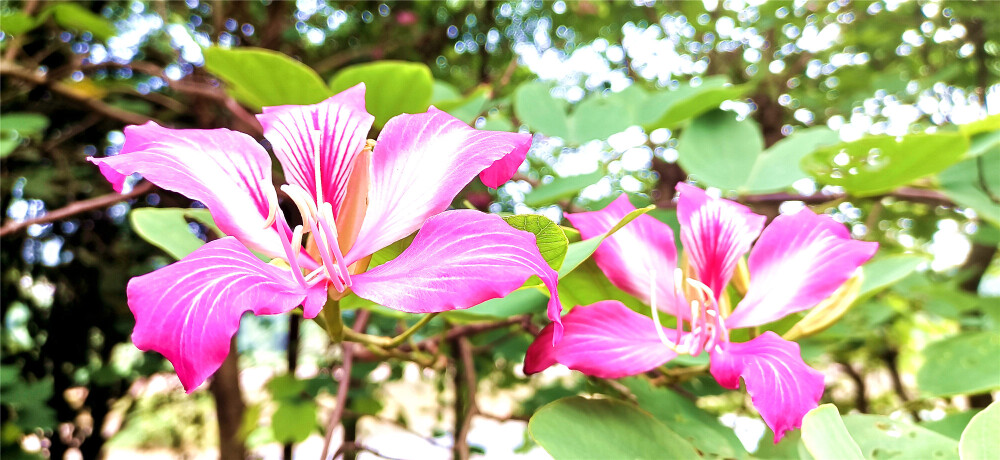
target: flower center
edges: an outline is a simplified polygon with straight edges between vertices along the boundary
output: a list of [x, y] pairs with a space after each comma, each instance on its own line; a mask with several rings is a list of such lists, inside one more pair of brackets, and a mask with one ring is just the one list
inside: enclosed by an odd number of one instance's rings
[[[684, 277], [684, 271], [677, 267], [674, 272], [673, 294], [677, 321], [675, 338], [669, 339], [661, 324], [657, 303], [656, 274], [654, 270], [650, 274], [650, 303], [657, 334], [661, 342], [676, 353], [697, 356], [704, 350], [710, 350], [728, 340], [728, 333], [720, 307], [712, 290], [703, 283], [696, 279]], [[689, 315], [685, 318], [684, 312]]]

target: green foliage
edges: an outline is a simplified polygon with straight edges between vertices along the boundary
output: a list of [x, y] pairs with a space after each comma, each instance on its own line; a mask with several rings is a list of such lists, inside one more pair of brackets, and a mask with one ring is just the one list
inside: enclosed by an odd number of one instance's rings
[[951, 199], [960, 205], [974, 209], [980, 217], [996, 226], [1000, 226], [1000, 146], [985, 152], [975, 157], [966, 159], [941, 172], [937, 177], [943, 192]]
[[6, 157], [19, 147], [25, 139], [34, 138], [38, 138], [46, 129], [49, 125], [49, 119], [42, 115], [34, 113], [5, 113], [0, 116], [0, 158]]
[[624, 402], [610, 399], [587, 399], [580, 397], [572, 397], [558, 400], [539, 409], [530, 420], [528, 428], [533, 439], [556, 459], [587, 458], [661, 458], [665, 455], [675, 456], [679, 458], [694, 458], [698, 456], [697, 451], [679, 435], [648, 413]]
[[203, 240], [199, 238], [192, 231], [187, 219], [213, 221], [207, 209], [151, 208], [143, 208], [132, 211], [129, 216], [132, 227], [143, 239], [165, 251], [176, 260], [183, 258], [204, 244]]
[[392, 117], [404, 113], [423, 113], [429, 106], [433, 91], [433, 80], [430, 69], [424, 63], [392, 61], [381, 61], [347, 67], [337, 72], [329, 83], [334, 92], [340, 92], [361, 83], [366, 84], [366, 108], [375, 118], [375, 127], [379, 129]]
[[832, 460], [865, 459], [859, 447], [850, 436], [836, 407], [830, 404], [824, 404], [806, 414], [802, 422], [802, 443], [813, 457], [817, 460]]
[[595, 252], [600, 243], [633, 220], [655, 208], [653, 206], [640, 208], [633, 211], [624, 216], [618, 223], [601, 236], [570, 244], [563, 264], [559, 271], [560, 277], [561, 278], [572, 272]]
[[300, 105], [317, 103], [330, 96], [334, 93], [312, 69], [284, 54], [267, 49], [247, 48], [228, 49], [217, 47], [210, 47], [203, 50], [206, 69], [224, 81], [232, 95], [239, 101], [257, 110], [262, 107], [296, 104]]
[[715, 110], [702, 115], [694, 119], [682, 133], [678, 141], [679, 164], [697, 180], [713, 187], [734, 190], [741, 188], [749, 179], [757, 157], [763, 150], [763, 138], [756, 122], [748, 119], [740, 121], [734, 113]]
[[972, 418], [962, 435], [959, 444], [959, 452], [962, 459], [975, 460], [983, 460], [1000, 458], [1000, 445], [997, 441], [996, 435], [1000, 432], [1000, 402], [993, 402], [984, 410]]
[[537, 207], [567, 199], [574, 197], [583, 189], [597, 182], [606, 175], [603, 171], [599, 170], [592, 173], [558, 178], [546, 184], [541, 185], [534, 189], [525, 196], [525, 204], [529, 206], [533, 206]]
[[796, 131], [762, 152], [757, 158], [743, 186], [739, 189], [745, 193], [769, 193], [781, 191], [790, 188], [796, 181], [810, 177], [798, 167], [803, 157], [820, 147], [839, 142], [839, 135], [835, 131], [823, 126], [819, 126]]
[[985, 332], [967, 332], [932, 343], [923, 350], [924, 363], [917, 373], [917, 380], [920, 390], [927, 395], [944, 396], [959, 394], [973, 394], [987, 392], [1000, 388], [1000, 365], [995, 357], [1000, 356], [1000, 334], [994, 331]]
[[958, 458], [958, 442], [950, 438], [912, 424], [893, 420], [885, 416], [854, 414], [844, 416], [843, 422], [851, 436], [860, 448], [863, 458], [877, 460], [895, 458], [929, 458], [946, 460]]
[[841, 186], [856, 196], [869, 196], [890, 191], [898, 187], [909, 184], [919, 178], [940, 172], [960, 159], [968, 150], [968, 138], [960, 133], [936, 133], [932, 134], [913, 134], [897, 138], [885, 136], [874, 136], [819, 149], [803, 159], [802, 167], [822, 183]]

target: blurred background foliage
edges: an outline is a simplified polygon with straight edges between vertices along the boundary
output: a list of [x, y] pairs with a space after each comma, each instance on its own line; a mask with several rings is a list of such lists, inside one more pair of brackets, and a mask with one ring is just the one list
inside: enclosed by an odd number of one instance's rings
[[[494, 191], [474, 182], [454, 202], [491, 212], [540, 215], [531, 225], [562, 224], [562, 213], [601, 208], [622, 191], [673, 226], [673, 186], [686, 179], [747, 204], [769, 217], [807, 205], [848, 225], [855, 237], [882, 243], [851, 308], [832, 328], [800, 340], [806, 360], [827, 374], [825, 401], [837, 404], [847, 429], [865, 454], [938, 452], [954, 457], [964, 428], [1000, 387], [1000, 267], [997, 260], [1000, 220], [1000, 16], [989, 2], [913, 1], [678, 2], [518, 1], [327, 2], [322, 0], [222, 2], [191, 0], [183, 2], [107, 1], [63, 3], [3, 1], [0, 5], [1, 101], [0, 127], [2, 338], [0, 446], [4, 457], [94, 458], [119, 452], [160, 451], [193, 456], [220, 448], [223, 458], [290, 455], [293, 443], [314, 449], [337, 387], [339, 355], [316, 325], [293, 318], [244, 318], [235, 353], [206, 390], [185, 397], [162, 357], [137, 351], [128, 340], [133, 321], [125, 302], [125, 280], [169, 263], [216, 235], [204, 213], [199, 204], [136, 179], [122, 202], [85, 158], [116, 154], [124, 143], [123, 126], [153, 120], [172, 127], [237, 129], [262, 138], [253, 114], [262, 106], [313, 103], [363, 80], [378, 130], [390, 116], [437, 106], [481, 129], [531, 131], [535, 144], [514, 180]], [[532, 333], [543, 323], [544, 295], [525, 290], [464, 312], [441, 315], [415, 337], [411, 362], [362, 354], [354, 368], [344, 423], [345, 457], [365, 450], [390, 456], [540, 453], [524, 424], [539, 407], [568, 395], [602, 393], [636, 402], [705, 457], [808, 457], [814, 445], [808, 429], [773, 447], [743, 394], [723, 391], [706, 373], [665, 373], [659, 377], [608, 382], [565, 373], [525, 379], [519, 368]], [[567, 307], [615, 298], [641, 311], [641, 304], [608, 283], [590, 260], [562, 276], [560, 296]], [[346, 317], [372, 312], [368, 332], [393, 335], [418, 319], [348, 297]], [[553, 455], [575, 442], [545, 433], [546, 423], [570, 427], [578, 400], [569, 399], [534, 423], [531, 434]], [[417, 439], [424, 450], [400, 450], [375, 436], [383, 424]], [[649, 422], [612, 404], [595, 409], [630, 423]], [[486, 432], [511, 424], [516, 443], [505, 447]], [[888, 439], [899, 423], [914, 441], [905, 446]], [[802, 315], [768, 327], [782, 333]], [[416, 398], [428, 417], [411, 421]], [[555, 228], [572, 243], [579, 237], [568, 227]]]

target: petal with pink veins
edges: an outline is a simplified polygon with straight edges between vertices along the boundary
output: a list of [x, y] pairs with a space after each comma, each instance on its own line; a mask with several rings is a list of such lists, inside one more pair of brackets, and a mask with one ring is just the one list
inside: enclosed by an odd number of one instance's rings
[[676, 188], [680, 195], [677, 208], [677, 213], [681, 228], [681, 239], [695, 276], [712, 290], [718, 300], [732, 276], [737, 264], [760, 233], [766, 220], [765, 216], [756, 215], [747, 207], [728, 200], [711, 197], [703, 190], [685, 183], [678, 183]]
[[120, 153], [114, 156], [88, 159], [100, 167], [102, 173], [112, 184], [116, 191], [121, 192], [125, 179], [133, 173], [139, 173], [159, 187], [179, 193], [205, 204], [211, 212], [216, 224], [223, 233], [236, 237], [247, 246], [271, 256], [285, 257], [276, 229], [278, 225], [264, 226], [269, 210], [268, 196], [274, 193], [271, 176], [271, 161], [263, 147], [248, 135], [225, 129], [202, 130], [163, 128], [152, 121], [142, 125], [125, 127], [125, 143]]
[[[615, 286], [649, 304], [651, 291], [651, 276], [655, 273], [655, 283], [658, 289], [656, 295], [658, 308], [675, 315], [673, 287], [674, 272], [677, 265], [677, 255], [671, 227], [649, 215], [641, 215], [603, 241], [594, 254], [595, 261], [601, 270]], [[623, 194], [602, 210], [590, 212], [567, 214], [567, 218], [580, 233], [583, 239], [599, 237], [619, 223], [623, 217], [636, 209]], [[680, 312], [683, 318], [691, 316], [685, 307]]]
[[[584, 306], [574, 307], [563, 319], [564, 334], [562, 340], [554, 345], [551, 339], [556, 324], [548, 324], [528, 348], [525, 359], [524, 372], [528, 374], [540, 372], [557, 362], [588, 375], [603, 378], [617, 378], [639, 374], [655, 368], [674, 358], [676, 354], [662, 343], [656, 331], [656, 326], [652, 319], [631, 310], [619, 301], [607, 300]], [[673, 329], [662, 328], [669, 338], [677, 334]]]
[[442, 213], [427, 220], [408, 248], [394, 259], [367, 272], [353, 276], [353, 291], [359, 296], [390, 308], [413, 313], [426, 313], [468, 308], [490, 299], [502, 297], [519, 288], [533, 275], [539, 276], [549, 290], [548, 317], [557, 324], [560, 320], [561, 308], [556, 289], [558, 274], [550, 268], [538, 251], [533, 234], [512, 228], [498, 216], [470, 210], [455, 210]]
[[304, 303], [304, 316], [311, 319], [318, 314], [327, 299], [325, 282], [307, 289], [296, 282], [290, 270], [263, 263], [234, 238], [228, 237], [206, 244], [179, 261], [148, 274], [130, 279], [127, 288], [128, 304], [137, 322], [131, 338], [139, 349], [159, 352], [171, 362], [186, 391], [190, 393], [216, 371], [230, 351], [231, 338], [236, 333], [243, 313], [251, 310], [257, 315], [285, 313]]
[[872, 257], [878, 248], [878, 243], [852, 240], [845, 227], [828, 216], [815, 214], [806, 207], [795, 214], [778, 216], [764, 231], [751, 251], [748, 261], [750, 284], [749, 290], [725, 324], [730, 328], [751, 327], [773, 322], [790, 314], [811, 308], [830, 295], [852, 276], [856, 269]]
[[[374, 119], [365, 109], [365, 85], [361, 83], [319, 103], [305, 106], [289, 106], [265, 107], [257, 117], [263, 128], [265, 137], [271, 144], [288, 183], [299, 185], [316, 200], [318, 189], [322, 192], [323, 201], [331, 203], [336, 216], [347, 193], [363, 193], [367, 191], [349, 191], [347, 186], [354, 164], [354, 159], [363, 149]], [[315, 173], [318, 159], [320, 174]]]
[[447, 209], [456, 195], [478, 174], [510, 155], [528, 148], [532, 136], [525, 134], [476, 130], [447, 113], [431, 107], [428, 112], [414, 115], [404, 114], [391, 118], [380, 133], [373, 153], [368, 207], [356, 242], [346, 257], [352, 263], [414, 232], [427, 218]]
[[774, 443], [780, 441], [786, 431], [800, 427], [804, 415], [817, 406], [824, 390], [824, 378], [822, 374], [805, 364], [801, 357], [798, 344], [783, 339], [773, 332], [768, 331], [748, 342], [742, 343], [729, 343], [711, 352], [710, 371], [721, 386], [731, 389], [738, 389], [741, 376], [756, 409], [775, 434]]

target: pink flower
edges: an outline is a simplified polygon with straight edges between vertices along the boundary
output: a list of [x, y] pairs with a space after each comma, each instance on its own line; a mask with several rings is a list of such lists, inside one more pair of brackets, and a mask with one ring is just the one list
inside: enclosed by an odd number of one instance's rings
[[[549, 317], [558, 322], [561, 308], [555, 294], [557, 275], [539, 254], [532, 234], [511, 228], [500, 217], [467, 210], [445, 211], [459, 191], [478, 174], [486, 185], [496, 187], [510, 178], [525, 158], [531, 135], [476, 130], [434, 107], [422, 114], [403, 114], [388, 121], [375, 142], [365, 140], [374, 120], [364, 106], [363, 83], [315, 105], [268, 107], [258, 117], [289, 182], [281, 188], [297, 208], [303, 224], [291, 229], [278, 205], [277, 193], [272, 184], [270, 158], [262, 146], [246, 134], [225, 130], [173, 130], [150, 123], [125, 128], [126, 141], [120, 155], [91, 159], [119, 192], [128, 175], [140, 172], [149, 182], [205, 203], [225, 237], [208, 243], [172, 265], [128, 281], [128, 303], [137, 321], [132, 337], [137, 348], [161, 352], [172, 364], [188, 393], [218, 369], [227, 354], [242, 314], [249, 310], [258, 315], [285, 313], [302, 304], [305, 318], [314, 318], [326, 303], [328, 294], [337, 299], [350, 292], [393, 309], [419, 314], [466, 308], [513, 291], [533, 275], [539, 276], [550, 290]], [[371, 254], [419, 230], [411, 244], [398, 258], [366, 271]], [[250, 249], [274, 260], [264, 264]], [[303, 249], [303, 237], [311, 235]]]
[[[644, 214], [603, 242], [595, 254], [597, 264], [614, 285], [652, 306], [652, 319], [631, 310], [618, 301], [604, 301], [574, 309], [563, 318], [562, 325], [549, 324], [529, 348], [525, 363], [525, 373], [537, 373], [556, 363], [600, 378], [616, 378], [648, 372], [681, 354], [699, 355], [703, 351], [710, 354], [710, 372], [724, 388], [738, 389], [741, 376], [755, 406], [774, 433], [776, 443], [787, 430], [799, 427], [804, 414], [816, 406], [824, 390], [823, 375], [803, 363], [798, 346], [769, 331], [745, 343], [729, 342], [730, 329], [759, 326], [812, 307], [835, 292], [877, 249], [877, 244], [852, 240], [844, 227], [829, 218], [804, 209], [795, 214], [778, 216], [762, 233], [765, 218], [736, 203], [711, 197], [696, 187], [681, 183], [677, 187], [680, 195], [677, 212], [681, 227], [681, 239], [690, 266], [687, 274], [679, 267], [671, 227]], [[567, 216], [585, 239], [601, 235], [634, 208], [624, 195], [603, 210]], [[747, 251], [751, 283], [744, 297], [732, 311], [725, 290], [741, 258]], [[675, 330], [660, 326], [658, 310], [678, 317]], [[565, 326], [563, 340], [554, 345], [550, 335]]]

